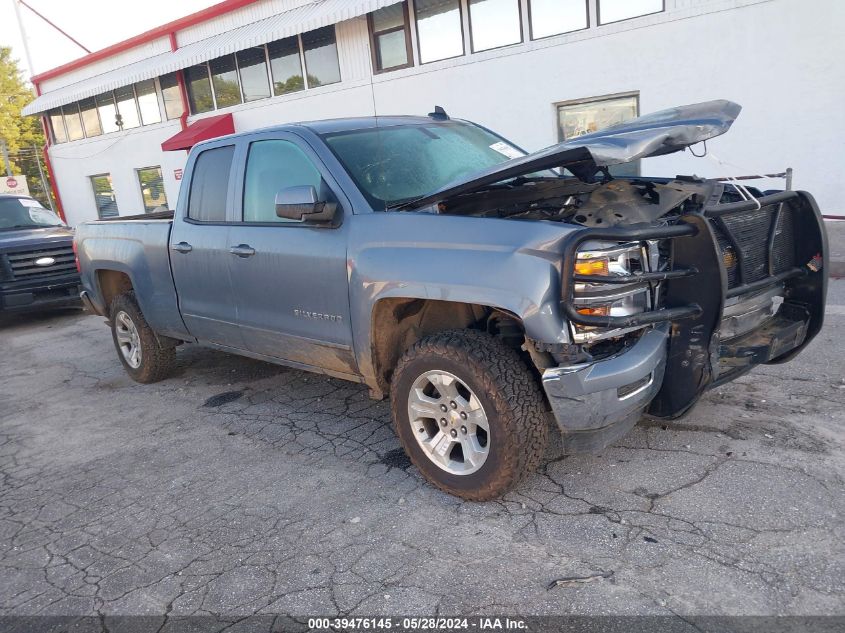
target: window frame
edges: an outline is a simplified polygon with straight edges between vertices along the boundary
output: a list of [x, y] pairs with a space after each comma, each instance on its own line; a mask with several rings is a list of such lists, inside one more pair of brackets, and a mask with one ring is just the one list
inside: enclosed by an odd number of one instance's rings
[[[311, 90], [342, 83], [343, 80], [340, 62], [340, 50], [338, 44], [337, 31], [336, 24], [332, 24], [302, 33], [298, 34], [298, 41], [303, 69], [304, 89]], [[303, 36], [331, 27], [334, 38], [334, 46], [337, 63], [338, 80], [330, 83], [321, 83], [312, 87], [309, 82], [308, 66]]]
[[[51, 135], [53, 144], [63, 144], [69, 142], [63, 113], [62, 106], [58, 106], [44, 113], [48, 121], [49, 128]], [[54, 122], [53, 120], [56, 115], [61, 124], [61, 129], [63, 133], [63, 140], [59, 140], [56, 135]], [[50, 113], [58, 111], [58, 115]]]
[[[237, 170], [236, 174], [240, 176], [236, 182], [231, 183], [231, 214], [226, 224], [248, 227], [304, 228], [325, 230], [338, 228], [344, 223], [347, 213], [352, 213], [352, 205], [344, 189], [321, 157], [308, 142], [292, 132], [276, 131], [258, 131], [243, 136], [238, 139], [233, 165]], [[269, 140], [284, 141], [292, 143], [308, 158], [319, 173], [324, 184], [331, 192], [338, 206], [334, 222], [323, 223], [288, 221], [252, 222], [244, 220], [245, 177], [250, 148], [253, 143]]]
[[[157, 77], [157, 85], [161, 101], [161, 109], [163, 113], [163, 122], [175, 120], [179, 120], [189, 108], [187, 101], [187, 96], [183, 99], [181, 83], [179, 75], [181, 69]], [[167, 86], [167, 89], [176, 88], [179, 93], [179, 99], [180, 107], [182, 111], [179, 115], [171, 117], [167, 110], [167, 101], [165, 98], [165, 88], [162, 84], [162, 78], [172, 76], [175, 81], [174, 86]]]
[[[208, 60], [182, 69], [178, 72], [183, 72], [183, 80], [185, 85], [185, 90], [189, 115], [194, 116], [218, 110], [215, 92], [213, 86]], [[205, 69], [206, 80], [207, 79], [212, 100], [212, 109], [203, 111], [194, 111], [192, 105], [192, 95], [190, 87], [191, 83], [188, 78], [184, 74], [185, 70], [202, 67]]]
[[601, 6], [602, 0], [596, 0], [596, 15], [597, 27], [620, 23], [640, 18], [651, 15], [656, 15], [660, 13], [664, 13], [666, 10], [666, 0], [662, 0], [660, 10], [655, 11], [617, 20], [606, 22], [602, 22], [601, 15]]
[[[87, 138], [79, 106], [79, 102], [77, 101], [61, 106], [60, 109], [65, 130], [67, 142], [74, 142], [86, 139]], [[68, 114], [65, 113], [65, 109], [72, 109], [76, 111], [68, 113], [71, 115], [75, 115], [78, 119], [81, 136], [77, 138], [70, 138], [70, 129], [68, 125]]]
[[[266, 99], [271, 99], [274, 95], [270, 66], [269, 65], [269, 56], [267, 44], [266, 43], [260, 46], [251, 47], [237, 51], [234, 54], [241, 94], [241, 104], [243, 105]], [[260, 97], [253, 99], [247, 100], [245, 91], [243, 78], [241, 75], [241, 64], [238, 55], [250, 50], [252, 48], [260, 48], [263, 52], [264, 75], [267, 80], [268, 95], [265, 97]]]
[[[275, 40], [264, 45], [268, 67], [271, 87], [271, 98], [282, 97], [287, 95], [296, 94], [308, 90], [303, 46], [300, 35], [286, 37], [279, 40]], [[302, 89], [285, 92], [277, 93], [275, 77], [273, 72], [272, 63], [273, 59], [281, 59], [278, 57], [270, 58], [269, 45], [296, 38], [297, 52], [299, 65], [300, 75], [302, 79]]]
[[[80, 100], [76, 103], [80, 112], [80, 116], [82, 120], [83, 130], [85, 138], [95, 138], [104, 135], [99, 109], [96, 100], [96, 96], [93, 96]], [[97, 119], [97, 121], [100, 131], [98, 134], [93, 134], [89, 135], [85, 123], [81, 108], [81, 102], [90, 100], [93, 105], [93, 111]]]
[[[408, 1], [404, 0], [401, 4], [403, 8], [404, 22], [403, 26], [376, 32], [374, 24], [373, 12], [367, 13], [367, 20], [370, 45], [371, 61], [373, 70], [373, 74], [380, 74], [410, 68], [415, 65], [414, 54], [411, 32], [411, 22]], [[386, 68], [382, 68], [380, 64], [378, 49], [376, 42], [376, 36], [394, 33], [401, 30], [404, 31], [406, 42], [406, 55], [408, 60], [405, 64]]]
[[[635, 118], [641, 116], [641, 92], [637, 90], [578, 99], [567, 100], [554, 103], [555, 126], [557, 130], [558, 143], [568, 140], [563, 137], [563, 131], [560, 121], [560, 108], [568, 106], [589, 105], [587, 104], [630, 98], [634, 98], [636, 109]], [[636, 167], [636, 176], [641, 176], [641, 165], [642, 159], [635, 161]]]
[[[140, 124], [139, 127], [146, 127], [160, 124], [166, 120], [166, 114], [162, 111], [161, 92], [157, 76], [152, 78], [133, 83], [132, 85], [135, 97], [135, 102]], [[152, 82], [153, 89], [152, 93], [147, 93], [142, 96], [147, 96], [151, 95], [155, 97], [155, 102], [158, 112], [159, 120], [154, 122], [145, 123], [138, 90], [138, 85]]]
[[425, 62], [422, 59], [421, 47], [419, 31], [419, 21], [417, 13], [417, 6], [415, 1], [414, 5], [414, 24], [417, 48], [416, 52], [418, 57], [420, 66], [442, 62], [467, 56], [466, 35], [464, 25], [464, 0], [456, 0], [458, 5], [459, 17], [462, 42], [462, 52], [458, 55]]
[[165, 205], [170, 209], [169, 203], [164, 185], [164, 172], [161, 165], [151, 165], [142, 167], [135, 168], [136, 180], [138, 183], [142, 199], [142, 204], [144, 207], [144, 214], [154, 213], [152, 210], [148, 210], [144, 201], [143, 187], [142, 185], [140, 172], [155, 169], [159, 171], [161, 179], [162, 190], [163, 190], [165, 201]]
[[[235, 53], [231, 53], [214, 58], [206, 62], [206, 66], [208, 71], [211, 90], [215, 107], [214, 111], [223, 109], [244, 105], [243, 94], [239, 69], [237, 61], [237, 57]], [[211, 69], [211, 63], [215, 62], [219, 60], [223, 60], [230, 57], [234, 65], [233, 70], [223, 72], [233, 72], [238, 86], [239, 102], [226, 105], [220, 106], [217, 98], [214, 80], [215, 74]]]
[[[241, 144], [240, 139], [234, 141], [231, 139], [222, 139], [206, 144], [185, 167], [185, 172], [190, 174], [187, 182], [182, 185], [186, 187], [186, 202], [181, 220], [186, 223], [197, 225], [219, 226], [232, 224], [233, 203], [232, 196], [236, 185], [234, 181], [239, 175]], [[228, 180], [226, 194], [224, 219], [211, 221], [199, 220], [190, 216], [191, 207], [190, 206], [196, 172], [195, 167], [198, 160], [207, 151], [220, 149], [232, 146], [232, 158], [229, 168]]]
[[589, 30], [592, 26], [590, 12], [590, 0], [583, 0], [585, 6], [586, 24], [584, 27], [539, 37], [535, 37], [533, 30], [532, 7], [533, 0], [527, 0], [527, 14], [529, 41], [542, 41], [551, 38], [573, 33]]
[[[91, 191], [94, 199], [94, 203], [97, 214], [98, 220], [102, 220], [120, 216], [119, 207], [117, 201], [112, 178], [110, 172], [104, 172], [102, 173], [92, 174], [88, 176], [89, 182], [92, 188]], [[104, 177], [108, 178], [111, 189], [111, 193], [114, 199], [116, 214], [112, 216], [103, 216], [100, 208], [97, 202], [96, 195], [96, 191], [94, 183], [94, 178], [101, 178]]]
[[479, 50], [475, 50], [475, 44], [473, 35], [472, 18], [472, 0], [466, 0], [467, 16], [467, 26], [469, 34], [470, 46], [470, 54], [479, 54], [525, 43], [523, 13], [521, 0], [513, 0], [516, 4], [519, 21], [519, 39], [518, 41]]

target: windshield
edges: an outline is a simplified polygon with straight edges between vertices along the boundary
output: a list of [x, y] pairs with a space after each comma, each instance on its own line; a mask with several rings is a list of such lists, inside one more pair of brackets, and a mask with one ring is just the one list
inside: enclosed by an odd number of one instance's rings
[[57, 226], [65, 226], [61, 219], [53, 212], [41, 206], [39, 202], [30, 198], [0, 198], [0, 231], [14, 229], [39, 228]]
[[526, 154], [502, 138], [476, 125], [456, 121], [432, 122], [431, 123], [402, 125], [326, 134], [323, 138], [367, 198], [374, 209], [381, 210], [421, 197], [467, 175]]

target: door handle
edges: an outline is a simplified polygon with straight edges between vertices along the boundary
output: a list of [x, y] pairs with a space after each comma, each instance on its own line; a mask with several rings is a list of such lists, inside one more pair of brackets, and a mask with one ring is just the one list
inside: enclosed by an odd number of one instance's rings
[[192, 251], [192, 246], [188, 243], [183, 241], [170, 246], [173, 250], [183, 254], [188, 253]]
[[240, 244], [232, 247], [228, 250], [231, 254], [236, 255], [242, 258], [246, 258], [255, 255], [256, 252], [255, 249], [248, 245], [244, 244]]

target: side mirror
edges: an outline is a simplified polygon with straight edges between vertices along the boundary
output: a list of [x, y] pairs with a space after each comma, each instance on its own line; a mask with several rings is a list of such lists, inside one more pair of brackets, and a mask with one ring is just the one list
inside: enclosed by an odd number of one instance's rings
[[275, 203], [276, 215], [281, 218], [297, 221], [303, 221], [324, 222], [334, 220], [337, 204], [333, 202], [321, 201], [314, 186], [310, 185], [289, 187], [281, 190], [276, 194]]

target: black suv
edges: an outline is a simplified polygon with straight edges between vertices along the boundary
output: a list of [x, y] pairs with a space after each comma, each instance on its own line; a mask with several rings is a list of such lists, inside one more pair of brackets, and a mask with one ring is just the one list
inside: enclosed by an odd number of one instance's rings
[[79, 305], [79, 274], [73, 249], [73, 232], [55, 213], [43, 207], [37, 200], [24, 196], [0, 194], [0, 311], [20, 311]]

